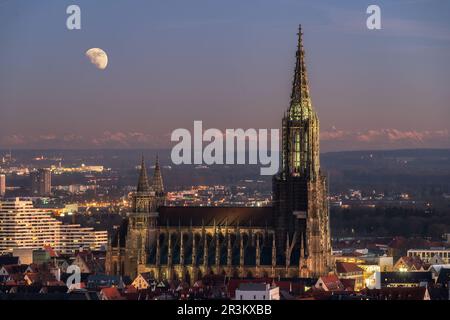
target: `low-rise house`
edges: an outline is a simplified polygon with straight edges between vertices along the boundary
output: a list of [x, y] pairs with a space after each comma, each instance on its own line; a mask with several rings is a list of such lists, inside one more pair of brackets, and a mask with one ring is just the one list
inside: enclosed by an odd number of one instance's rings
[[55, 277], [52, 273], [44, 271], [40, 272], [28, 272], [24, 274], [24, 279], [26, 284], [29, 285], [47, 285], [50, 283], [61, 283]]
[[320, 290], [327, 291], [344, 291], [345, 289], [344, 285], [342, 283], [339, 279], [338, 276], [333, 274], [334, 275], [329, 275], [320, 277], [317, 281], [315, 285], [315, 288]]
[[22, 273], [12, 273], [6, 276], [0, 276], [0, 279], [2, 279], [2, 284], [10, 286], [21, 285], [25, 285], [24, 274]]
[[103, 274], [105, 270], [104, 267], [104, 260], [96, 256], [93, 252], [89, 251], [81, 251], [76, 254], [74, 260], [71, 265], [75, 265], [79, 267], [81, 272], [82, 273], [99, 274]]
[[120, 291], [115, 287], [111, 287], [107, 288], [104, 288], [100, 290], [99, 296], [101, 300], [125, 300], [125, 297], [121, 295]]
[[27, 270], [28, 266], [26, 265], [5, 265], [0, 268], [0, 276], [6, 276], [19, 273], [22, 274]]
[[235, 293], [235, 300], [280, 300], [280, 292], [279, 287], [264, 283], [241, 283], [239, 287]]
[[342, 279], [349, 279], [354, 280], [354, 290], [358, 291], [362, 289], [364, 286], [364, 270], [357, 265], [353, 263], [341, 262], [336, 262], [336, 271], [337, 275], [342, 282]]
[[343, 286], [345, 291], [357, 291], [361, 289], [356, 286], [356, 282], [355, 279], [343, 279], [341, 278], [340, 280]]
[[140, 290], [150, 289], [155, 290], [155, 288], [157, 284], [155, 280], [150, 272], [145, 272], [147, 273], [142, 273], [137, 276], [132, 283], [132, 286], [137, 289]]
[[450, 287], [449, 285], [450, 281], [450, 268], [441, 268], [439, 271], [438, 278], [437, 276], [436, 282], [436, 286], [449, 289]]
[[436, 281], [438, 277], [441, 270], [444, 269], [450, 269], [450, 264], [434, 264], [436, 265], [431, 265], [428, 270], [432, 274], [432, 278]]
[[419, 257], [413, 256], [404, 256], [400, 258], [399, 258], [393, 267], [393, 271], [404, 272], [424, 271], [428, 269], [428, 267]]
[[139, 291], [133, 286], [131, 285], [127, 285], [122, 292], [122, 294], [125, 298], [127, 300], [139, 300], [141, 296]]
[[[280, 292], [280, 296], [285, 299], [289, 299], [289, 296], [293, 297], [302, 295], [313, 287], [317, 281], [317, 279], [307, 278], [299, 278], [295, 279], [291, 278], [280, 278], [276, 279], [268, 278], [232, 278], [227, 281], [226, 286], [226, 290], [228, 298], [234, 299], [236, 290], [243, 283], [261, 283], [268, 284], [279, 287]], [[198, 292], [202, 290], [207, 289], [203, 286], [203, 282], [200, 280], [193, 284], [192, 289]], [[219, 284], [223, 285], [223, 280], [215, 286], [220, 288]]]

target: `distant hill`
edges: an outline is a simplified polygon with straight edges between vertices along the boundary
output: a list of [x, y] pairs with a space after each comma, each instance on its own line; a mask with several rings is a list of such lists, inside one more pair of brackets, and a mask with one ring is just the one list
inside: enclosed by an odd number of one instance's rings
[[[370, 151], [355, 151], [324, 153], [321, 158], [323, 169], [330, 175], [331, 188], [336, 190], [350, 186], [362, 188], [374, 188], [399, 189], [406, 191], [431, 188], [438, 192], [448, 192], [450, 189], [450, 149], [410, 149], [406, 150]], [[428, 192], [433, 192], [433, 190], [428, 190]]]
[[[409, 149], [408, 150], [362, 151], [329, 152], [321, 155], [321, 163], [323, 171], [330, 177], [330, 191], [338, 191], [350, 188], [373, 189], [391, 191], [434, 193], [450, 192], [450, 149]], [[244, 179], [259, 180], [265, 183], [258, 183], [258, 188], [271, 189], [271, 176], [259, 176], [259, 165], [218, 165], [207, 168], [200, 168], [194, 165], [188, 165], [176, 166], [171, 163], [169, 150], [12, 150], [13, 157], [17, 159], [16, 163], [31, 164], [36, 167], [43, 166], [58, 165], [58, 158], [62, 158], [62, 166], [77, 166], [83, 163], [87, 165], [103, 165], [117, 171], [120, 177], [120, 184], [131, 185], [135, 183], [140, 156], [144, 154], [147, 160], [147, 166], [151, 167], [157, 154], [163, 167], [163, 173], [166, 185], [170, 187], [199, 184], [235, 184]], [[30, 159], [41, 156], [49, 159], [37, 161]], [[9, 151], [0, 151], [0, 156]]]

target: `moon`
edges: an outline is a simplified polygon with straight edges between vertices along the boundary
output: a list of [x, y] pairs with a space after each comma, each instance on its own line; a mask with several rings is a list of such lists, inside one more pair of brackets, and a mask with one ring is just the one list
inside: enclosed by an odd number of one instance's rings
[[108, 57], [105, 51], [99, 48], [92, 48], [88, 50], [87, 50], [85, 54], [92, 64], [94, 64], [98, 69], [103, 70], [107, 67], [108, 63]]

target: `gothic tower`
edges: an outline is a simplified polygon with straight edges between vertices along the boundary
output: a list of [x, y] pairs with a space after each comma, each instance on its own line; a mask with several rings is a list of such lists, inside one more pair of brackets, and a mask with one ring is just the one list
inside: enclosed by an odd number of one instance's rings
[[[294, 262], [299, 264], [300, 270], [300, 276], [318, 276], [328, 273], [330, 266], [331, 250], [329, 228], [329, 215], [327, 197], [327, 185], [326, 178], [320, 173], [319, 154], [319, 120], [312, 106], [305, 61], [301, 27], [300, 25], [298, 36], [298, 46], [296, 56], [296, 63], [290, 105], [282, 120], [282, 151], [281, 168], [279, 172], [273, 179], [273, 209], [276, 237], [277, 259], [279, 264], [286, 260], [286, 266]], [[294, 261], [293, 256], [298, 256], [298, 261]]]
[[152, 180], [152, 188], [155, 193], [156, 201], [156, 206], [159, 207], [165, 204], [164, 187], [163, 180], [159, 163], [158, 155], [156, 159], [154, 172]]
[[[150, 247], [155, 238], [157, 223], [157, 218], [158, 214], [156, 210], [163, 195], [163, 191], [158, 193], [153, 190], [149, 183], [144, 158], [142, 157], [139, 179], [137, 189], [132, 198], [132, 209], [128, 217], [129, 222], [128, 227], [126, 243], [126, 252], [125, 273], [133, 278], [137, 275], [137, 271], [138, 265], [147, 263], [147, 256]], [[160, 183], [162, 184], [162, 178], [159, 170]]]

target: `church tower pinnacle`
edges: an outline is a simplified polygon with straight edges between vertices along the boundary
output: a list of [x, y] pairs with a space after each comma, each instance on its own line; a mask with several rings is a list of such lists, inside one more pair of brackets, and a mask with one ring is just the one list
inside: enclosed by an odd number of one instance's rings
[[305, 59], [305, 51], [303, 45], [303, 35], [302, 30], [300, 24], [298, 35], [298, 43], [296, 55], [296, 64], [293, 83], [290, 106], [289, 110], [289, 115], [291, 119], [298, 119], [307, 118], [312, 111], [312, 107], [309, 90], [309, 86], [307, 73]]
[[132, 213], [134, 214], [147, 213], [151, 211], [152, 207], [152, 195], [147, 173], [144, 157], [142, 154], [139, 178], [136, 191], [133, 196], [133, 200]]
[[158, 155], [156, 158], [154, 173], [152, 181], [152, 187], [155, 192], [156, 196], [160, 196], [164, 194], [164, 189], [163, 180], [160, 167]]
[[137, 192], [140, 193], [150, 192], [150, 188], [145, 162], [144, 157], [142, 154], [140, 169], [140, 173], [137, 188]]

